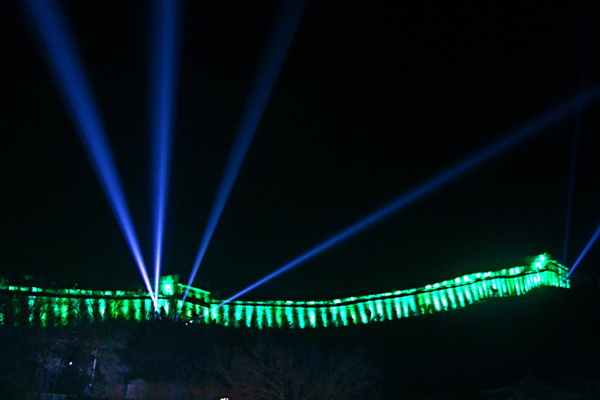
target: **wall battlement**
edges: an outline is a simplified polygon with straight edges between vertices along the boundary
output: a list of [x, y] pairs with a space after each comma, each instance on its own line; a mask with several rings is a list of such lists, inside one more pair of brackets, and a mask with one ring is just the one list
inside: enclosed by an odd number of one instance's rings
[[[178, 275], [161, 277], [158, 301], [160, 318], [177, 318], [188, 323], [213, 324], [239, 328], [294, 328], [337, 327], [386, 321], [454, 310], [495, 298], [523, 295], [538, 287], [551, 287], [568, 288], [567, 268], [552, 259], [545, 253], [534, 258], [529, 265], [493, 271], [470, 274], [417, 288], [349, 298], [315, 301], [250, 301], [238, 300], [230, 301], [213, 299], [209, 291], [191, 287], [185, 302], [181, 300], [187, 286], [178, 282]], [[14, 326], [30, 325], [39, 326], [58, 326], [109, 319], [148, 320], [157, 318], [150, 296], [146, 292], [85, 290], [81, 289], [48, 289], [33, 287], [12, 286], [0, 282], [0, 324]]]

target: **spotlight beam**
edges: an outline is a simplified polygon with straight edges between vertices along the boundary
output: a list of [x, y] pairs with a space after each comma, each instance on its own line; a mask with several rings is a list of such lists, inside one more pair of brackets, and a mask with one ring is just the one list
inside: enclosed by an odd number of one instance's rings
[[255, 80], [239, 125], [223, 176], [214, 201], [203, 236], [192, 270], [183, 299], [185, 300], [192, 285], [215, 229], [236, 179], [254, 135], [262, 117], [294, 37], [302, 16], [306, 1], [300, 0], [286, 0], [282, 4], [271, 32], [270, 40], [262, 57], [258, 75]]
[[577, 259], [573, 266], [570, 270], [567, 275], [567, 280], [579, 265], [582, 260], [592, 247], [598, 239], [600, 236], [600, 225], [589, 241], [586, 246]]
[[152, 88], [153, 102], [152, 106], [153, 158], [153, 191], [154, 213], [154, 291], [158, 297], [158, 292], [164, 237], [164, 228], [167, 209], [172, 143], [172, 138], [176, 100], [175, 92], [179, 57], [179, 27], [180, 5], [178, 1], [165, 1], [155, 0], [153, 6], [153, 21], [154, 29], [152, 37]]
[[134, 258], [145, 285], [152, 299], [156, 303], [129, 210], [115, 164], [106, 139], [106, 135], [86, 75], [71, 32], [63, 12], [54, 0], [27, 0], [25, 4], [34, 25], [33, 31], [41, 43], [46, 60], [54, 74], [54, 79], [86, 150]]
[[497, 156], [539, 133], [544, 129], [569, 115], [579, 107], [582, 101], [586, 103], [600, 96], [600, 88], [596, 88], [573, 99], [530, 122], [523, 127], [513, 131], [503, 138], [493, 143], [442, 173], [435, 176], [423, 184], [394, 200], [368, 216], [288, 263], [229, 298], [217, 306], [217, 308], [247, 293], [347, 239], [425, 196], [438, 190]]

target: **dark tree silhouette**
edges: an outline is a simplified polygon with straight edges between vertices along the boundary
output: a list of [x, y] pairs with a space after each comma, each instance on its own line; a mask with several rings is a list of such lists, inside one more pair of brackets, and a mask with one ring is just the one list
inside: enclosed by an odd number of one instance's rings
[[234, 398], [273, 400], [344, 400], [363, 399], [376, 382], [376, 375], [363, 352], [335, 352], [325, 353], [316, 347], [311, 347], [300, 345], [288, 345], [259, 339], [248, 347], [241, 347], [230, 350], [216, 348], [211, 366], [215, 376], [215, 395]]

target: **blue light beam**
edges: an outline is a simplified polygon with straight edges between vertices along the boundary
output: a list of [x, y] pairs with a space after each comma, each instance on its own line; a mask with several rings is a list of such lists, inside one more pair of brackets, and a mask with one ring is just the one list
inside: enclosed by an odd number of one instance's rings
[[26, 5], [34, 25], [34, 33], [41, 43], [46, 60], [54, 75], [54, 79], [90, 159], [134, 258], [150, 296], [156, 302], [150, 283], [128, 207], [111, 152], [109, 148], [99, 114], [94, 102], [91, 88], [88, 82], [70, 29], [63, 12], [54, 0], [26, 0]]
[[151, 70], [153, 75], [151, 80], [153, 100], [152, 106], [153, 158], [154, 243], [154, 292], [158, 294], [164, 236], [164, 229], [167, 209], [172, 143], [172, 138], [176, 100], [176, 88], [179, 59], [180, 15], [180, 4], [177, 0], [173, 1], [154, 0], [153, 9], [152, 62]]
[[589, 241], [586, 246], [577, 259], [573, 266], [570, 270], [567, 275], [567, 280], [579, 265], [582, 260], [589, 251], [600, 236], [600, 225]]
[[282, 4], [273, 26], [268, 44], [262, 57], [258, 75], [255, 80], [239, 125], [223, 176], [214, 201], [199, 249], [197, 254], [183, 299], [185, 300], [198, 270], [236, 179], [254, 135], [259, 124], [298, 27], [305, 7], [305, 0], [286, 0]]
[[[425, 183], [417, 187], [376, 211], [365, 218], [288, 263], [221, 303], [218, 307], [236, 299], [267, 282], [334, 246], [425, 196], [441, 188], [513, 147], [534, 136], [545, 128], [568, 116], [578, 108], [581, 102], [579, 96], [530, 122], [523, 127], [513, 131], [503, 138], [489, 145], [482, 150], [434, 177]], [[585, 103], [600, 96], [600, 88], [595, 88], [594, 90], [583, 93], [581, 97]]]

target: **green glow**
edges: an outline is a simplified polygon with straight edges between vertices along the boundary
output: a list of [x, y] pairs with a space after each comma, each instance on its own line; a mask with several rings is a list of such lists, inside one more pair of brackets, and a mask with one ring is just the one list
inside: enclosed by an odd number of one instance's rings
[[256, 308], [257, 322], [257, 326], [260, 330], [261, 329], [264, 327], [264, 323], [263, 319], [264, 315], [264, 307], [260, 306]]
[[403, 317], [407, 317], [409, 316], [409, 312], [408, 303], [405, 301], [399, 299], [395, 299], [398, 301], [402, 304], [403, 314], [400, 311], [398, 317], [399, 318]]
[[[180, 309], [182, 317], [206, 324], [213, 323], [231, 327], [250, 328], [308, 328], [344, 326], [391, 320], [453, 310], [497, 297], [518, 296], [526, 294], [533, 289], [544, 286], [568, 288], [567, 269], [544, 254], [532, 259], [530, 265], [470, 274], [417, 288], [327, 301], [233, 301], [218, 307], [223, 301], [211, 298], [210, 292], [178, 283], [178, 275], [162, 277], [160, 281], [162, 289], [158, 299], [160, 310], [169, 315]], [[17, 317], [26, 313], [23, 318], [30, 323], [45, 326], [63, 326], [78, 320], [99, 321], [108, 318], [120, 318], [139, 321], [153, 318], [153, 307], [150, 295], [124, 291], [97, 291], [77, 289], [49, 289], [30, 287], [7, 286], [0, 283], [0, 295], [12, 300], [12, 310], [9, 315], [11, 321], [23, 321]], [[175, 300], [173, 296], [182, 293], [189, 288], [188, 301]], [[4, 306], [0, 311], [0, 324], [8, 323], [7, 313]]]
[[364, 309], [364, 304], [360, 303], [362, 304], [357, 305], [358, 311], [358, 313], [360, 317], [359, 321], [362, 323], [367, 323], [367, 315]]
[[306, 319], [304, 313], [305, 309], [303, 307], [299, 307], [297, 308], [298, 320], [298, 324], [299, 328], [304, 329], [306, 326]]
[[239, 307], [236, 307], [235, 310], [235, 323], [237, 327], [238, 325], [238, 320], [239, 322], [242, 318], [242, 314], [243, 306]]
[[434, 307], [436, 311], [440, 311], [441, 310], [440, 299], [439, 301], [439, 296], [438, 294], [434, 294], [433, 297], [434, 303]]
[[252, 318], [254, 307], [247, 307], [246, 314], [246, 326], [248, 327], [252, 327]]
[[346, 307], [342, 307], [340, 311], [340, 314], [343, 326], [347, 326], [348, 324], [348, 315], [347, 317]]
[[[292, 311], [293, 313], [293, 308], [287, 307], [285, 309], [286, 323], [291, 327], [293, 327], [293, 318]], [[292, 304], [294, 303], [289, 303]]]
[[166, 295], [173, 295], [173, 285], [169, 283], [168, 284], [164, 284], [162, 288], [163, 288], [163, 293]]
[[142, 302], [140, 299], [136, 299], [135, 301], [134, 299], [135, 318], [136, 321], [141, 321], [142, 319]]
[[328, 327], [329, 325], [329, 323], [327, 319], [327, 313], [325, 308], [320, 308], [320, 313], [323, 326], [324, 327]]
[[62, 325], [62, 320], [60, 317], [60, 308], [58, 304], [56, 302], [53, 306], [52, 312], [54, 317], [56, 318], [58, 322], [57, 325]]

